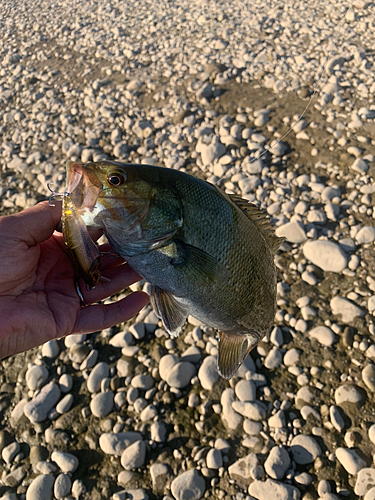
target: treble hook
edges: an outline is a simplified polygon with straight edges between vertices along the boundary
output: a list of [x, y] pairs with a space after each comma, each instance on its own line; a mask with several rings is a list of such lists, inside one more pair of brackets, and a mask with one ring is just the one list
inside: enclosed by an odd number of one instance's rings
[[48, 201], [48, 205], [51, 207], [53, 207], [56, 205], [51, 203], [53, 198], [56, 196], [62, 196], [62, 197], [72, 194], [65, 191], [64, 193], [59, 193], [53, 190], [51, 187], [53, 184], [52, 180], [51, 182], [47, 183], [47, 187], [52, 194], [51, 195]]

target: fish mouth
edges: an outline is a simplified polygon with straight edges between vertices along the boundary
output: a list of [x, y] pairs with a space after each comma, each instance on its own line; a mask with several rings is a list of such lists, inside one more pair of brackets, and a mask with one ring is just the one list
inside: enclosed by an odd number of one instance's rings
[[87, 210], [92, 212], [95, 206], [100, 193], [102, 189], [100, 185], [95, 184], [88, 174], [84, 164], [80, 164], [69, 160], [66, 165], [67, 173], [67, 186], [66, 191], [71, 194], [73, 203], [74, 203], [78, 211], [81, 213]]

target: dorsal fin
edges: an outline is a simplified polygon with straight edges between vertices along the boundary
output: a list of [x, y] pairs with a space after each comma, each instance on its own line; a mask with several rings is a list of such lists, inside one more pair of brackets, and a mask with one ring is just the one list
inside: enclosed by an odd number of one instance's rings
[[235, 194], [231, 194], [227, 196], [229, 196], [232, 202], [236, 204], [239, 209], [255, 224], [265, 239], [273, 253], [277, 253], [276, 252], [285, 239], [275, 236], [274, 229], [270, 222], [267, 212], [259, 208], [255, 205]]

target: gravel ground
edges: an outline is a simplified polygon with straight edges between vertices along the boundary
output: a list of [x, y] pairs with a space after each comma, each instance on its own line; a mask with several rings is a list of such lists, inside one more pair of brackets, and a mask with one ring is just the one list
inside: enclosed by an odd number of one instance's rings
[[278, 270], [278, 309], [269, 343], [262, 341], [230, 382], [219, 378], [216, 368], [217, 338], [214, 331], [190, 318], [178, 340], [170, 339], [149, 307], [131, 322], [91, 335], [70, 336], [8, 359], [0, 367], [0, 496], [2, 500], [96, 499], [141, 499], [300, 500], [375, 499], [375, 409], [375, 262], [373, 248], [375, 237], [375, 162], [375, 86], [374, 59], [375, 3], [363, 0], [326, 2], [225, 1], [82, 1], [2, 0], [0, 7], [0, 174], [1, 214], [13, 213], [47, 198], [47, 182], [53, 181], [56, 191], [65, 187], [65, 160], [115, 159], [156, 164], [187, 171], [240, 195], [267, 210], [279, 234], [287, 238], [276, 258]]

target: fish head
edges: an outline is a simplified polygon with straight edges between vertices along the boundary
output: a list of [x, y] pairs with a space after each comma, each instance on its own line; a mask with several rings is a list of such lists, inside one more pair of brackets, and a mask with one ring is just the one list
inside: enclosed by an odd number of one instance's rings
[[107, 161], [91, 162], [82, 164], [71, 161], [67, 161], [67, 191], [71, 194], [72, 200], [87, 226], [104, 228], [109, 224], [115, 228], [117, 224], [121, 225], [121, 229], [130, 231], [139, 225], [148, 212], [153, 189], [151, 184], [138, 176], [134, 168], [130, 168], [125, 164]]

